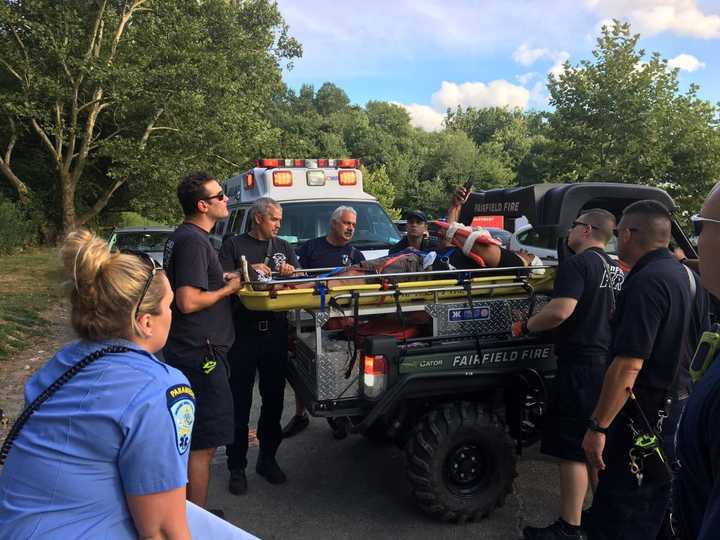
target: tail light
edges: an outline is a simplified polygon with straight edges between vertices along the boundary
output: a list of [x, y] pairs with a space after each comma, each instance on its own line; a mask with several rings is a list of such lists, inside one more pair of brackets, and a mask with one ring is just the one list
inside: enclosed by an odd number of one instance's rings
[[338, 173], [338, 179], [339, 185], [356, 185], [357, 181], [356, 171], [352, 170], [340, 170]]
[[280, 170], [278, 171], [273, 171], [273, 185], [277, 187], [288, 187], [292, 186], [293, 182], [293, 176], [292, 171]]
[[386, 358], [382, 355], [366, 355], [364, 358], [363, 377], [364, 391], [365, 396], [372, 399], [377, 398], [385, 389], [387, 382], [387, 365]]

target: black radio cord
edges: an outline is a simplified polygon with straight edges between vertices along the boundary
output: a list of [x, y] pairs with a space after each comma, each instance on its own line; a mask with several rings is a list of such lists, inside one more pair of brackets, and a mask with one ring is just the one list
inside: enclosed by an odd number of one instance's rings
[[102, 356], [109, 353], [118, 353], [127, 352], [131, 349], [121, 346], [111, 346], [96, 351], [88, 355], [71, 367], [47, 388], [31, 403], [27, 406], [14, 423], [9, 432], [0, 450], [0, 465], [4, 464], [14, 442], [24, 425], [34, 412], [58, 390], [81, 370]]

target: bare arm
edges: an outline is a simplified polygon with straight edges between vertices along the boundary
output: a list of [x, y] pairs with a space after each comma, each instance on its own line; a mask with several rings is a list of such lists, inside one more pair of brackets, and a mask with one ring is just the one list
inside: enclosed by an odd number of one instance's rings
[[191, 536], [188, 528], [186, 510], [186, 490], [184, 486], [174, 490], [144, 495], [127, 496], [127, 503], [140, 539], [155, 540], [190, 540]]
[[554, 298], [548, 304], [543, 307], [541, 311], [532, 317], [527, 322], [527, 329], [533, 332], [538, 332], [550, 330], [556, 328], [571, 316], [577, 305], [577, 300], [573, 298]]
[[454, 193], [451, 204], [447, 212], [447, 223], [452, 224], [458, 221], [462, 205], [466, 202], [470, 192], [463, 186], [459, 186]]
[[[604, 428], [609, 426], [623, 407], [628, 399], [627, 389], [633, 387], [636, 379], [643, 365], [643, 359], [623, 356], [616, 356], [606, 373], [598, 402], [592, 415], [598, 422], [599, 426]], [[602, 456], [605, 444], [605, 434], [588, 430], [583, 441], [583, 446], [590, 465], [601, 470], [605, 468]]]
[[241, 280], [237, 275], [233, 275], [222, 288], [214, 291], [206, 291], [190, 286], [183, 286], [178, 288], [175, 295], [175, 302], [179, 310], [185, 314], [193, 313], [207, 308], [213, 305], [222, 299], [238, 291], [241, 285]]

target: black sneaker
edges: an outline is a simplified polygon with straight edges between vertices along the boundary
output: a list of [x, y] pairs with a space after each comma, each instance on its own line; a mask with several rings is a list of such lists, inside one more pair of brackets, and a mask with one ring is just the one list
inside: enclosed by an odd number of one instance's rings
[[588, 540], [587, 535], [583, 529], [579, 527], [575, 528], [571, 531], [559, 520], [547, 527], [541, 528], [528, 526], [523, 529], [523, 535], [526, 540]]
[[230, 477], [228, 485], [228, 488], [231, 494], [238, 495], [244, 495], [247, 491], [247, 482], [245, 473], [245, 469], [236, 469], [230, 471]]
[[282, 438], [288, 438], [298, 434], [306, 428], [309, 424], [309, 416], [307, 412], [305, 412], [301, 415], [294, 415], [288, 423], [283, 427], [282, 432]]
[[266, 478], [266, 480], [272, 484], [281, 484], [286, 482], [287, 478], [285, 474], [278, 465], [274, 457], [270, 458], [259, 458], [256, 467], [256, 472], [260, 475]]

